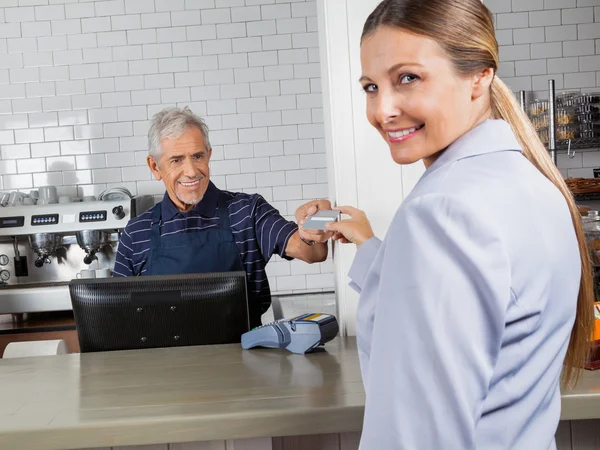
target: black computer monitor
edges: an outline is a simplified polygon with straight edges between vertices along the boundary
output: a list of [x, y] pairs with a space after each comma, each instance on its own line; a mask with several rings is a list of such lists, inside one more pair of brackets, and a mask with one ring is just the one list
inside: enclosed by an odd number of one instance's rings
[[246, 272], [234, 272], [118, 278], [88, 279], [78, 279], [70, 281], [69, 288], [81, 352], [87, 352], [214, 344], [239, 343], [243, 333], [249, 330], [249, 317], [247, 295]]

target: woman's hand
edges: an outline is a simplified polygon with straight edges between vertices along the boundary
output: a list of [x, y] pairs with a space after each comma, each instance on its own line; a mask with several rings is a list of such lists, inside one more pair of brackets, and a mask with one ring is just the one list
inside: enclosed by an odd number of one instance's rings
[[363, 211], [357, 209], [349, 206], [332, 208], [338, 210], [343, 214], [349, 215], [350, 219], [343, 220], [327, 224], [327, 228], [335, 233], [332, 239], [334, 240], [338, 240], [343, 243], [353, 243], [358, 247], [375, 235], [374, 234], [369, 221], [366, 215]]

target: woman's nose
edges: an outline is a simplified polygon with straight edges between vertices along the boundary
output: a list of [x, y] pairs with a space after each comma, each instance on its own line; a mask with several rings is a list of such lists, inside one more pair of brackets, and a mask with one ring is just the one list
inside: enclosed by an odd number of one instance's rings
[[378, 120], [381, 124], [384, 124], [392, 122], [401, 115], [401, 111], [398, 100], [395, 96], [383, 93], [380, 93], [377, 99], [376, 111], [376, 115]]

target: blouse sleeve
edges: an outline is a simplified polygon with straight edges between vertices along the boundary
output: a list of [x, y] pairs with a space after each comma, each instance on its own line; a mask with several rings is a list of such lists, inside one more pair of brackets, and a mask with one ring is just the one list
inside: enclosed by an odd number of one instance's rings
[[360, 301], [369, 304], [361, 321], [372, 324], [371, 336], [361, 348], [361, 365], [368, 376], [364, 381], [367, 397], [363, 435], [364, 448], [425, 448], [474, 449], [476, 427], [500, 348], [504, 327], [505, 313], [511, 298], [510, 267], [505, 249], [493, 222], [460, 200], [439, 194], [427, 194], [404, 205], [394, 220], [378, 257], [380, 264], [375, 264], [365, 278]]

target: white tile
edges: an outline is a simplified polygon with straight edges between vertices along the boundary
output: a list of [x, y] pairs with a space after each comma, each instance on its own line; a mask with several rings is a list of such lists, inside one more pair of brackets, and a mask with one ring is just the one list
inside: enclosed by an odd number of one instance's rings
[[104, 139], [99, 139], [91, 140], [90, 142], [91, 154], [101, 154], [113, 152], [119, 152], [119, 138], [106, 138]]
[[[53, 66], [53, 61], [52, 52], [38, 52], [36, 53], [27, 53], [22, 55], [22, 60], [23, 62], [21, 66], [28, 67], [32, 67]], [[2, 67], [3, 65], [2, 60], [6, 60], [8, 58], [4, 55], [0, 60], [0, 69], [6, 67]], [[13, 66], [16, 67], [21, 67], [19, 66]]]
[[[138, 14], [128, 14], [126, 15], [118, 16], [114, 16], [110, 17], [111, 27], [113, 31], [120, 30], [124, 30], [141, 29], [141, 16]], [[110, 31], [110, 29], [106, 30], [101, 31]]]
[[129, 61], [129, 72], [131, 75], [135, 75], [154, 74], [158, 72], [158, 60], [154, 59], [148, 59], [150, 60], [145, 60]]
[[16, 159], [30, 158], [30, 144], [19, 144], [17, 145], [4, 145], [0, 147], [0, 152], [3, 160]]
[[125, 8], [127, 14], [146, 13], [151, 13], [155, 11], [154, 6], [154, 2], [149, 0], [125, 0]]
[[61, 155], [74, 155], [89, 154], [89, 140], [79, 140], [77, 141], [64, 141], [60, 143], [61, 149]]
[[95, 16], [95, 11], [93, 3], [77, 3], [73, 4], [69, 4], [65, 5], [65, 10], [67, 20], [68, 19], [86, 18]]
[[282, 96], [271, 97], [267, 97], [267, 110], [271, 111], [276, 110], [287, 110], [296, 109], [296, 96], [292, 95]]
[[78, 170], [89, 169], [97, 169], [106, 167], [106, 161], [105, 154], [89, 154], [85, 155], [80, 155], [76, 156], [76, 167]]
[[579, 57], [579, 70], [582, 72], [587, 72], [600, 70], [600, 55], [596, 56], [583, 56]]
[[532, 44], [531, 47], [531, 55], [532, 59], [551, 58], [558, 58], [564, 56], [562, 51], [563, 47], [563, 43], [559, 42], [552, 42], [554, 43]]
[[220, 85], [220, 95], [221, 99], [225, 99], [250, 98], [250, 85], [247, 83], [240, 83], [242, 84], [226, 85]]
[[153, 90], [148, 90], [132, 91], [131, 93], [132, 105], [145, 105], [156, 104], [160, 103], [161, 99], [160, 94], [160, 89], [155, 89]]
[[238, 130], [239, 138], [239, 143], [250, 143], [263, 142], [268, 141], [268, 128], [253, 128], [251, 129], [242, 129]]
[[294, 48], [317, 48], [318, 50], [319, 44], [319, 40], [318, 33], [315, 32], [311, 33], [297, 33], [292, 35], [292, 42]]
[[[178, 45], [178, 43], [174, 44], [168, 43], [163, 43], [159, 44], [146, 44], [142, 46], [144, 59], [161, 58], [167, 58], [173, 56], [173, 45]], [[186, 43], [182, 43], [185, 45]]]
[[230, 8], [221, 8], [219, 9], [214, 9], [202, 10], [201, 13], [202, 23], [205, 24], [230, 23], [231, 19]]
[[229, 145], [224, 145], [224, 155], [225, 159], [229, 159], [250, 158], [254, 156], [253, 149], [253, 144], [233, 144]]
[[544, 5], [545, 9], [558, 9], [565, 8], [576, 7], [577, 0], [545, 0]]
[[576, 57], [572, 57], [568, 58], [564, 58], [548, 59], [547, 63], [548, 65], [548, 74], [561, 73], [565, 73], [570, 72], [577, 71], [579, 66], [579, 59]]
[[275, 80], [294, 79], [294, 65], [278, 65], [277, 66], [265, 67], [264, 70], [265, 80]]
[[[81, 34], [82, 30], [82, 25], [81, 20], [77, 19], [70, 19], [66, 20], [51, 20], [51, 27], [52, 35], [62, 35], [77, 34]], [[98, 31], [96, 30], [89, 30], [92, 31]]]
[[59, 127], [44, 128], [44, 132], [46, 142], [72, 140], [74, 137], [73, 130], [73, 126], [63, 126]]
[[230, 115], [226, 115], [222, 116], [222, 123], [223, 129], [227, 129], [248, 128], [252, 127], [252, 118], [250, 114], [234, 114]]
[[162, 102], [167, 103], [186, 102], [191, 100], [190, 89], [186, 87], [182, 88], [164, 89], [161, 90], [161, 96]]
[[294, 3], [290, 6], [292, 6], [292, 17], [317, 17], [317, 10], [316, 1], [310, 1], [305, 3]]
[[151, 44], [157, 42], [157, 35], [155, 29], [146, 29], [142, 30], [127, 30], [127, 42], [129, 45], [144, 44]]
[[171, 27], [171, 15], [167, 12], [162, 12], [160, 13], [142, 14], [141, 17], [142, 28], [156, 28]]
[[517, 29], [513, 31], [513, 38], [516, 45], [520, 44], [545, 42], [545, 27], [539, 27], [537, 28]]
[[31, 128], [58, 126], [58, 116], [56, 112], [49, 113], [35, 113], [29, 115], [29, 123]]
[[71, 110], [71, 96], [61, 96], [59, 97], [53, 97], [43, 98], [42, 101], [43, 111], [45, 112], [54, 111]]
[[274, 66], [280, 64], [277, 51], [268, 51], [266, 52], [256, 52], [248, 54], [249, 62], [249, 67], [264, 66]]
[[14, 140], [16, 144], [35, 143], [39, 143], [44, 141], [44, 130], [40, 128], [41, 129], [24, 129], [14, 130]]
[[2, 55], [0, 59], [0, 69], [21, 68], [24, 66], [23, 55], [19, 53], [16, 54]]
[[13, 114], [15, 115], [4, 115], [0, 116], [0, 129], [8, 129], [12, 130], [17, 129], [28, 128], [28, 116], [24, 114], [19, 115]]
[[530, 45], [513, 45], [509, 46], [504, 46], [500, 47], [500, 61], [509, 61], [526, 60], [530, 59], [531, 55], [530, 50]]
[[43, 111], [42, 105], [41, 98], [31, 98], [27, 99], [23, 99], [13, 100], [13, 112], [17, 114], [22, 113], [35, 113]]
[[35, 20], [41, 21], [50, 20], [60, 20], [65, 19], [65, 9], [64, 5], [49, 5], [45, 6], [35, 6]]
[[189, 71], [199, 71], [214, 70], [218, 69], [218, 59], [217, 55], [212, 55], [208, 56], [188, 57], [189, 67]]
[[261, 6], [261, 15], [263, 20], [286, 18], [291, 17], [291, 8], [289, 4], [282, 4], [280, 5], [265, 5]]
[[205, 85], [229, 84], [233, 84], [234, 80], [234, 74], [233, 69], [226, 69], [222, 70], [206, 71], [205, 74]]
[[307, 32], [306, 20], [302, 18], [296, 18], [292, 19], [277, 19], [277, 31], [279, 34], [292, 33], [303, 33]]
[[63, 181], [65, 185], [90, 184], [92, 183], [92, 170], [78, 170], [76, 171], [67, 171], [63, 172]]
[[3, 175], [3, 185], [4, 189], [8, 190], [13, 189], [25, 189], [33, 187], [32, 174], [21, 174], [19, 175]]
[[[66, 95], [85, 94], [85, 84], [84, 80], [75, 80], [73, 81], [58, 81], [55, 83], [56, 89], [56, 94], [60, 96], [61, 95]], [[68, 77], [68, 70], [67, 72], [67, 79]]]
[[124, 76], [128, 75], [128, 63], [125, 61], [118, 61], [120, 62], [106, 63], [99, 63], [99, 72], [101, 77], [120, 76]]
[[575, 88], [579, 88], [596, 87], [596, 77], [595, 72], [585, 72], [581, 73], [566, 73], [564, 76], [564, 87], [567, 89]]
[[232, 22], [242, 22], [261, 21], [261, 11], [260, 6], [249, 6], [247, 7], [235, 7], [231, 8], [231, 18]]
[[186, 33], [186, 27], [176, 27], [174, 28], [161, 28], [157, 29], [157, 38], [158, 42], [183, 42], [187, 40]]
[[600, 27], [597, 22], [592, 24], [583, 24], [577, 25], [578, 31], [578, 39], [596, 39], [600, 38]]
[[[81, 19], [82, 29], [83, 33], [106, 32], [111, 31], [111, 17], [96, 17], [94, 18], [87, 18]], [[118, 17], [126, 17], [124, 16], [115, 16]]]
[[88, 49], [83, 49], [83, 59], [84, 63], [90, 63], [111, 62], [113, 59], [112, 52], [112, 48], [90, 48]]
[[312, 139], [306, 139], [300, 140], [288, 141], [284, 143], [284, 151], [286, 155], [303, 154], [310, 154], [314, 153], [314, 145]]
[[12, 8], [8, 8], [4, 9], [5, 21], [9, 23], [12, 22], [31, 22], [35, 21], [35, 11], [33, 7], [16, 7]]
[[278, 126], [282, 124], [282, 116], [281, 111], [274, 111], [272, 112], [258, 112], [252, 113], [252, 123], [253, 127]]
[[497, 28], [500, 29], [529, 28], [529, 14], [526, 12], [517, 12], [515, 13], [502, 13], [497, 15]]
[[188, 72], [188, 62], [187, 58], [181, 57], [183, 58], [162, 58], [158, 60], [158, 70], [154, 72], [166, 73], [183, 72]]
[[319, 123], [320, 124], [302, 124], [298, 126], [298, 134], [300, 139], [313, 138], [325, 138], [325, 130], [323, 124]]
[[191, 99], [194, 101], [217, 100], [221, 99], [219, 90], [213, 86], [207, 87], [202, 86], [198, 87], [191, 87]]
[[[150, 125], [150, 121], [146, 120], [148, 121], [140, 121], [134, 122], [134, 134], [137, 136], [147, 136]], [[195, 110], [197, 114], [202, 114], [197, 110]], [[192, 106], [191, 103], [190, 106]]]
[[316, 63], [311, 63], [307, 64], [294, 64], [294, 78], [313, 78], [320, 77], [320, 64]]
[[111, 153], [106, 155], [106, 168], [113, 167], [127, 167], [134, 166], [134, 152], [119, 152], [117, 153]]
[[[554, 26], [546, 27], [545, 36], [547, 42], [552, 42], [574, 40], [578, 40], [577, 33], [577, 25], [564, 25], [562, 26]], [[582, 39], [587, 39], [580, 35], [579, 38]]]
[[7, 39], [8, 54], [9, 53], [38, 52], [37, 39], [38, 38], [30, 37], [28, 38], [11, 38]]
[[114, 93], [107, 93], [101, 94], [102, 102], [102, 107], [105, 108], [123, 106], [131, 106], [131, 97], [129, 92], [116, 92]]
[[234, 70], [234, 78], [236, 83], [258, 82], [264, 80], [264, 69], [261, 67], [255, 67], [253, 68], [242, 68]]
[[594, 22], [594, 10], [591, 6], [590, 8], [580, 8], [566, 9], [562, 10], [562, 25], [575, 24], [590, 23]]
[[548, 73], [547, 68], [547, 63], [546, 59], [538, 59], [540, 60], [520, 61], [516, 62], [516, 76], [535, 75], [542, 75]]
[[216, 25], [212, 24], [207, 25], [197, 26], [187, 26], [187, 37], [188, 41], [196, 41], [213, 40], [217, 38]]
[[90, 64], [85, 64], [73, 65], [69, 67], [71, 79], [77, 79], [98, 78], [99, 74], [98, 65], [99, 64], [94, 63]]
[[122, 169], [122, 181], [143, 181], [150, 180], [152, 176], [151, 172], [147, 166], [136, 166], [134, 167], [127, 167], [126, 169]]
[[269, 50], [292, 49], [292, 36], [289, 34], [278, 34], [280, 35], [264, 36], [262, 38], [262, 50], [269, 51]]
[[237, 104], [237, 113], [245, 113], [264, 112], [267, 110], [266, 99], [264, 98], [252, 98], [250, 99], [240, 99], [236, 100]]
[[[84, 49], [94, 48], [98, 47], [97, 37], [95, 33], [90, 33], [86, 34], [74, 34], [66, 36], [68, 44], [69, 49]], [[57, 36], [55, 38], [65, 37], [63, 36]]]
[[[185, 4], [184, 7], [186, 10], [201, 9], [210, 9], [215, 8], [215, 1], [213, 0], [185, 0]], [[169, 1], [170, 3], [170, 0], [163, 0], [165, 1]]]
[[76, 140], [83, 139], [95, 139], [103, 137], [103, 128], [102, 124], [94, 124], [90, 125], [78, 125], [74, 126], [74, 136]]
[[183, 0], [155, 0], [155, 5], [156, 11], [178, 11], [186, 9], [194, 9], [192, 8], [187, 8]]
[[[208, 101], [208, 111], [210, 115], [229, 114], [233, 114], [237, 113], [236, 100], [231, 99], [229, 100], [216, 100]], [[198, 87], [193, 89], [199, 89]]]
[[232, 39], [232, 47], [233, 53], [237, 53], [252, 52], [262, 51], [262, 37], [247, 37], [245, 38], [238, 38]]
[[116, 77], [114, 80], [114, 91], [121, 91], [144, 90], [144, 75], [137, 75], [135, 76]]
[[174, 73], [175, 81], [175, 87], [181, 87], [204, 86], [204, 72], [187, 72], [185, 73]]
[[68, 49], [67, 35], [61, 35], [57, 36], [37, 37], [38, 49], [41, 51], [64, 50]]
[[226, 175], [226, 185], [228, 190], [238, 190], [246, 188], [252, 188], [256, 186], [255, 174], [241, 174], [239, 175]]
[[31, 156], [35, 158], [40, 157], [56, 156], [60, 155], [60, 147], [59, 142], [44, 142], [46, 143], [32, 144], [31, 147]]
[[255, 36], [259, 36], [272, 35], [277, 34], [277, 22], [274, 20], [262, 20], [264, 21], [248, 22], [246, 23], [247, 31], [247, 35], [250, 37]]
[[196, 25], [201, 23], [200, 12], [199, 10], [193, 10], [189, 11], [177, 11], [171, 13], [171, 20], [172, 26], [179, 26]]
[[578, 41], [568, 41], [562, 42], [563, 50], [563, 56], [567, 57], [574, 56], [594, 55], [595, 51], [595, 40], [580, 40]]
[[[283, 156], [283, 142], [262, 142], [254, 144], [254, 156], [258, 158], [265, 156]], [[283, 182], [277, 184], [285, 184], [285, 173], [281, 172], [277, 177], [278, 180], [283, 179]], [[271, 184], [270, 186], [275, 186]], [[266, 184], [262, 186], [267, 186]]]
[[302, 169], [315, 168], [326, 168], [326, 154], [315, 154], [313, 155], [300, 155], [300, 162]]
[[161, 181], [154, 180], [150, 181], [137, 181], [138, 191], [138, 195], [160, 195], [164, 194], [165, 190], [164, 185]]
[[243, 53], [241, 54], [222, 54], [218, 55], [219, 67], [221, 69], [229, 69], [248, 68], [248, 59], [247, 54]]
[[131, 122], [123, 122], [121, 123], [110, 123], [104, 124], [104, 136], [108, 138], [114, 137], [118, 137], [133, 136], [133, 127]]
[[16, 38], [21, 37], [21, 28], [19, 23], [7, 23], [9, 24], [0, 23], [0, 38]]
[[99, 17], [104, 16], [122, 15], [125, 14], [124, 0], [111, 0], [109, 1], [99, 1], [95, 2], [95, 15]]
[[[144, 150], [147, 156], [147, 150], [148, 146], [147, 137], [145, 136], [133, 136], [129, 137], [120, 137], [120, 152], [132, 152], [138, 150]], [[144, 157], [144, 165], [145, 163], [145, 155]]]
[[58, 121], [60, 126], [71, 125], [84, 125], [88, 123], [88, 111], [62, 111], [58, 113]]
[[[25, 68], [23, 69], [10, 69], [10, 82], [14, 84], [20, 83], [39, 82], [40, 80], [40, 74], [38, 68]], [[20, 91], [21, 86], [17, 89]]]
[[134, 45], [130, 46], [114, 47], [113, 50], [113, 57], [114, 61], [121, 61], [140, 60], [143, 58], [141, 45]]
[[544, 10], [544, 0], [512, 0], [512, 11], [525, 11]]
[[121, 181], [121, 171], [115, 170], [111, 168], [105, 169], [97, 169], [93, 171], [92, 175], [93, 183], [104, 183], [117, 182]]
[[169, 73], [165, 74], [145, 75], [145, 85], [146, 89], [151, 89], [170, 88], [174, 87], [174, 79], [173, 74]]
[[208, 55], [220, 54], [227, 53], [232, 53], [232, 46], [231, 39], [219, 39], [215, 40], [207, 40], [202, 42], [203, 54]]
[[229, 23], [225, 24], [221, 24], [217, 25], [217, 39], [236, 38], [242, 38], [247, 36], [246, 27], [246, 23], [234, 23], [232, 24]]
[[83, 55], [81, 49], [76, 49], [76, 50], [54, 51], [54, 65], [70, 65], [79, 64], [83, 62]]
[[304, 124], [309, 124], [313, 122], [312, 110], [308, 109], [303, 110], [289, 111], [282, 111], [282, 121], [283, 125]]

